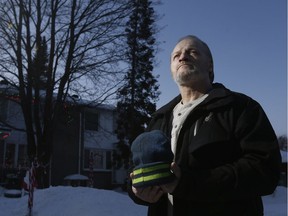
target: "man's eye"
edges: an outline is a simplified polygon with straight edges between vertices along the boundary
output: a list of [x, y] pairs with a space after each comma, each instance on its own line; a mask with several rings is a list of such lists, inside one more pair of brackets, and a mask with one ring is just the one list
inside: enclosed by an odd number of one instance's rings
[[196, 50], [191, 50], [190, 53], [192, 55], [199, 55], [199, 52]]
[[178, 59], [180, 55], [181, 54], [175, 54], [174, 56], [173, 54], [173, 59]]

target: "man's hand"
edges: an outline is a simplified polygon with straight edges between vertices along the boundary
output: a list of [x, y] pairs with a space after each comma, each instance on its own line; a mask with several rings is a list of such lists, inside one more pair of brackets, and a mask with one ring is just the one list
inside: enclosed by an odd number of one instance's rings
[[[143, 188], [136, 188], [132, 186], [132, 190], [135, 195], [142, 200], [146, 202], [153, 203], [157, 202], [164, 193], [160, 187], [158, 186], [151, 186]], [[133, 179], [133, 173], [131, 173], [130, 176], [131, 179]]]
[[179, 180], [181, 176], [181, 170], [178, 165], [174, 162], [172, 162], [171, 167], [172, 172], [174, 173], [176, 178], [173, 182], [163, 185], [160, 186], [162, 190], [166, 193], [172, 193], [174, 191], [178, 184]]
[[[175, 189], [178, 184], [179, 180], [179, 179], [181, 176], [181, 171], [180, 169], [174, 161], [171, 165], [171, 169], [174, 174], [175, 174], [176, 178], [174, 181], [168, 184], [157, 186], [151, 186], [143, 188], [136, 188], [132, 186], [132, 190], [135, 195], [142, 200], [146, 202], [153, 203], [157, 202], [164, 193], [172, 193]], [[130, 178], [133, 179], [133, 173], [130, 173]]]
[[136, 188], [132, 186], [132, 190], [136, 196], [142, 200], [150, 203], [154, 203], [157, 202], [164, 193], [159, 186], [151, 186], [143, 188]]

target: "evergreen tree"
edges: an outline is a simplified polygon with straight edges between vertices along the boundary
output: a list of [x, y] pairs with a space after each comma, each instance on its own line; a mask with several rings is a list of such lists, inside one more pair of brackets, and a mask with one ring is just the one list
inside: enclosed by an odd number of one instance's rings
[[35, 55], [33, 59], [32, 66], [33, 67], [31, 71], [32, 71], [32, 77], [31, 75], [32, 81], [32, 86], [35, 88], [43, 90], [46, 89], [47, 77], [47, 69], [48, 59], [47, 46], [46, 39], [45, 37], [41, 37], [36, 47], [36, 51]]
[[118, 98], [117, 111], [118, 109], [117, 133], [119, 142], [117, 143], [119, 152], [115, 153], [114, 157], [119, 166], [123, 164], [118, 162], [123, 161], [125, 165], [128, 165], [130, 152], [130, 146], [132, 142], [140, 133], [144, 132], [146, 126], [150, 120], [151, 115], [156, 109], [156, 102], [158, 99], [160, 92], [158, 91], [159, 87], [156, 77], [152, 74], [156, 44], [155, 41], [156, 28], [155, 23], [156, 16], [150, 0], [133, 0], [131, 3], [133, 9], [129, 20], [127, 23], [126, 34], [127, 32], [127, 51], [128, 71], [125, 77], [125, 83], [118, 93]]

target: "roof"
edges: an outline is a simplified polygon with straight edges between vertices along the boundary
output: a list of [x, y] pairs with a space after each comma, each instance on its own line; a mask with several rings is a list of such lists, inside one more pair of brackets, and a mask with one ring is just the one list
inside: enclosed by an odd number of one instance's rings
[[[102, 102], [96, 101], [91, 101], [87, 99], [83, 99], [77, 95], [67, 95], [66, 100], [65, 98], [65, 103], [70, 103], [79, 106], [83, 106], [87, 107], [94, 108], [109, 110], [114, 110], [116, 109], [115, 105], [110, 104], [106, 104]], [[17, 88], [6, 84], [1, 83], [1, 80], [0, 82], [0, 94], [9, 95], [18, 95], [18, 91], [19, 92]], [[44, 90], [40, 90], [40, 97], [45, 97], [46, 91]], [[53, 97], [56, 99], [56, 93], [54, 93]]]

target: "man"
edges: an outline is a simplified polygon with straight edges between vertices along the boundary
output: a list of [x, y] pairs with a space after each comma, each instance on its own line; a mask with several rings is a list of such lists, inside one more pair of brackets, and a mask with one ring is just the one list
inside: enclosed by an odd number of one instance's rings
[[147, 129], [149, 131], [157, 129], [162, 131], [171, 138], [171, 148], [174, 154], [174, 161], [170, 166], [176, 177], [172, 183], [141, 188], [129, 187], [129, 196], [137, 203], [149, 206], [148, 211], [148, 216], [165, 216], [169, 215], [180, 216], [188, 215], [197, 216], [254, 216], [263, 215], [263, 208], [261, 196], [271, 194], [277, 185], [279, 178], [281, 157], [276, 135], [266, 115], [260, 105], [248, 96], [228, 90], [222, 84], [214, 83], [213, 59], [208, 46], [197, 37], [189, 35], [181, 39], [173, 50], [171, 57], [171, 69], [172, 75], [179, 88], [180, 95], [158, 110], [154, 115]]

